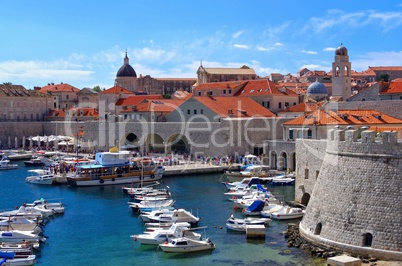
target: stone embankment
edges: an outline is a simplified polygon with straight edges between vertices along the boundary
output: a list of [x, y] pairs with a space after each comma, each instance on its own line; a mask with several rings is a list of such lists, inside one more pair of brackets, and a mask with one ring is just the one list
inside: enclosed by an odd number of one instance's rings
[[[288, 223], [287, 230], [283, 232], [284, 236], [287, 240], [287, 246], [290, 247], [300, 248], [310, 253], [314, 256], [326, 258], [337, 256], [343, 254], [343, 252], [333, 249], [325, 247], [321, 247], [313, 244], [307, 241], [300, 236], [299, 231], [299, 224], [292, 223]], [[372, 263], [369, 265], [401, 265], [400, 262], [389, 262], [377, 261], [377, 259], [373, 257], [369, 258], [358, 256], [353, 255], [355, 254], [350, 254], [350, 256], [358, 257], [364, 263]]]

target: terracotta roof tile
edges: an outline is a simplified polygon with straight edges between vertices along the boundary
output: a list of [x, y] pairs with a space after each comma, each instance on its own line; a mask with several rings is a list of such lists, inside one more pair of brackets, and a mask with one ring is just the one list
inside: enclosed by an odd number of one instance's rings
[[315, 103], [308, 102], [304, 102], [293, 106], [291, 106], [281, 110], [280, 112], [302, 112], [307, 113], [312, 112], [316, 110], [324, 104], [322, 102], [318, 103], [314, 102]]
[[245, 86], [234, 95], [237, 96], [247, 96], [270, 95], [286, 95], [297, 96], [297, 94], [293, 91], [283, 87], [279, 88], [277, 84], [267, 79], [262, 79], [260, 80], [249, 80]]
[[192, 90], [195, 91], [202, 91], [214, 89], [232, 89], [234, 90], [240, 88], [246, 84], [247, 84], [247, 81], [230, 81], [226, 82], [218, 82], [204, 83], [197, 86]]
[[196, 97], [192, 97], [216, 113], [222, 117], [227, 117], [231, 116], [230, 113], [234, 117], [276, 117], [273, 113], [256, 102], [248, 97], [235, 97], [237, 98], [229, 97], [207, 97], [200, 96]]
[[135, 93], [131, 91], [126, 89], [119, 86], [114, 86], [106, 90], [99, 92], [99, 94], [116, 94], [120, 93], [129, 94], [133, 94]]
[[133, 106], [138, 104], [143, 101], [147, 99], [163, 99], [163, 96], [159, 94], [152, 94], [150, 95], [133, 95], [123, 99], [119, 99], [116, 104], [116, 106]]
[[160, 112], [169, 113], [171, 112], [180, 106], [180, 105], [185, 102], [183, 100], [169, 99], [161, 99], [157, 100], [145, 100], [138, 104], [135, 109], [136, 112]]
[[77, 92], [81, 91], [77, 88], [69, 84], [65, 83], [60, 83], [62, 84], [50, 84], [41, 88], [39, 91], [42, 93], [53, 92]]
[[379, 93], [382, 94], [402, 94], [402, 78], [398, 78], [400, 79], [395, 79], [391, 81], [389, 86], [381, 92]]

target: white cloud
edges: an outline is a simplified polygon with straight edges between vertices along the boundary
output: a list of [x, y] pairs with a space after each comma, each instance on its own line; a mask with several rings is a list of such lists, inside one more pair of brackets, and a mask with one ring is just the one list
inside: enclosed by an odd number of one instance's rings
[[330, 52], [332, 52], [336, 50], [336, 48], [330, 47], [326, 47], [328, 48], [324, 48], [323, 51]]
[[300, 51], [303, 53], [313, 55], [314, 55], [318, 53], [316, 51], [302, 50]]
[[283, 46], [285, 44], [278, 42], [277, 42], [273, 45], [276, 46]]
[[235, 48], [244, 49], [249, 49], [249, 46], [248, 45], [235, 44], [233, 45]]
[[237, 38], [243, 34], [244, 32], [244, 30], [240, 30], [242, 31], [239, 31], [233, 34], [232, 37], [233, 38]]

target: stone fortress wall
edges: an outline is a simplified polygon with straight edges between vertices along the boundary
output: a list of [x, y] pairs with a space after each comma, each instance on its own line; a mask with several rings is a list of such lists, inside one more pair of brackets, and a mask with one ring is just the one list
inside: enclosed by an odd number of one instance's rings
[[[300, 224], [300, 232], [303, 237], [311, 242], [345, 251], [351, 253], [391, 260], [402, 260], [402, 214], [401, 210], [402, 200], [401, 188], [402, 174], [402, 143], [397, 143], [396, 132], [383, 132], [381, 141], [376, 141], [376, 132], [368, 130], [361, 132], [361, 141], [358, 141], [358, 130], [349, 130], [331, 129], [329, 133], [324, 158], [313, 152], [323, 147], [323, 141], [318, 141], [318, 145], [304, 145], [310, 147], [304, 149], [305, 154], [301, 154], [297, 149], [299, 157], [314, 158], [311, 163], [317, 162], [322, 158], [322, 163], [303, 219]], [[301, 189], [304, 184], [299, 182], [296, 186], [296, 190]], [[303, 173], [297, 177], [303, 179]]]

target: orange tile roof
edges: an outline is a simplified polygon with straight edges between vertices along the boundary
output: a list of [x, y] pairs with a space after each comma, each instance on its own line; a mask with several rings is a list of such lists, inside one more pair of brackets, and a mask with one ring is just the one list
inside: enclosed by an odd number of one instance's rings
[[267, 79], [263, 79], [259, 80], [251, 80], [247, 81], [247, 84], [234, 95], [237, 96], [249, 96], [270, 95], [284, 95], [297, 96], [297, 94], [293, 91], [286, 88], [284, 88], [278, 89], [278, 85], [275, 83]]
[[138, 104], [143, 101], [147, 99], [163, 99], [163, 96], [159, 94], [152, 94], [150, 95], [133, 95], [123, 99], [119, 99], [116, 104], [116, 106], [133, 106]]
[[69, 84], [65, 83], [60, 83], [62, 84], [50, 84], [41, 88], [39, 91], [42, 93], [53, 92], [76, 92], [80, 91], [79, 89]]
[[283, 123], [286, 125], [357, 125], [380, 124], [402, 124], [402, 120], [385, 114], [375, 110], [338, 110], [337, 112], [329, 110], [322, 110], [320, 109], [313, 112], [312, 114], [304, 115], [290, 121]]
[[387, 126], [381, 127], [383, 126], [373, 126], [369, 127], [369, 130], [373, 130], [377, 132], [392, 131], [402, 131], [402, 126], [389, 127]]
[[[99, 115], [98, 110], [95, 108], [90, 108], [76, 107], [78, 108], [73, 108], [69, 109], [69, 112], [74, 115], [75, 112], [76, 116], [92, 116], [98, 117]], [[83, 114], [81, 115], [81, 110]]]
[[379, 93], [382, 94], [401, 94], [402, 92], [402, 78], [398, 78], [391, 81], [389, 86], [381, 92]]
[[216, 97], [198, 96], [192, 98], [195, 99], [222, 117], [226, 117], [230, 116], [230, 110], [232, 113], [233, 117], [276, 117], [273, 113], [256, 102], [248, 97], [238, 97], [234, 98], [230, 97]]
[[98, 93], [101, 94], [116, 94], [120, 93], [129, 94], [133, 94], [135, 93], [131, 91], [126, 89], [119, 86], [114, 86], [106, 90], [104, 90]]
[[65, 112], [63, 110], [59, 109], [53, 109], [55, 110], [50, 110], [50, 111], [47, 116], [61, 117], [65, 117]]
[[185, 102], [186, 101], [181, 100], [171, 99], [161, 99], [159, 100], [145, 100], [137, 105], [135, 109], [136, 112], [160, 112], [169, 113], [178, 108], [181, 104]]
[[322, 102], [316, 103], [318, 102], [304, 102], [293, 106], [291, 106], [281, 110], [280, 112], [302, 112], [307, 113], [312, 112], [316, 110], [324, 104]]
[[370, 67], [369, 65], [369, 69], [372, 70], [380, 70], [382, 71], [387, 70], [396, 71], [400, 71], [402, 70], [402, 66], [380, 66]]
[[246, 81], [229, 81], [227, 82], [218, 82], [204, 83], [197, 86], [193, 89], [193, 91], [197, 91], [201, 90], [201, 91], [205, 90], [218, 89], [232, 89], [234, 90], [240, 88], [246, 84], [248, 82]]

